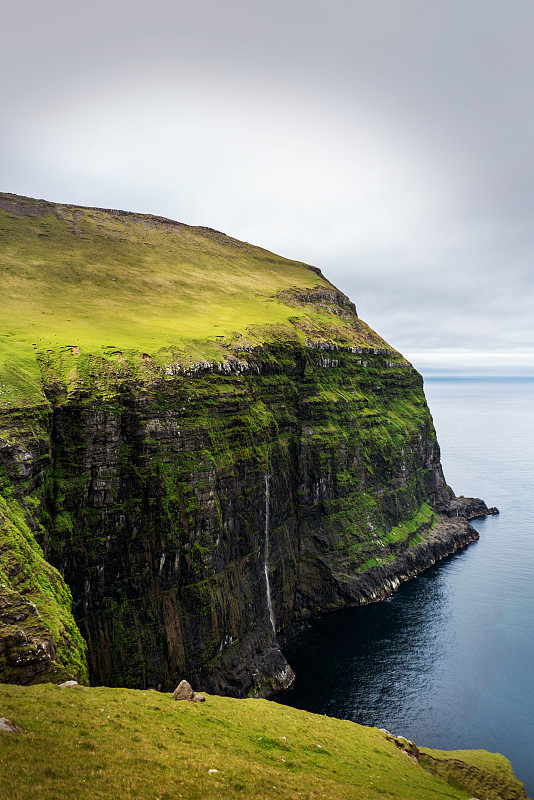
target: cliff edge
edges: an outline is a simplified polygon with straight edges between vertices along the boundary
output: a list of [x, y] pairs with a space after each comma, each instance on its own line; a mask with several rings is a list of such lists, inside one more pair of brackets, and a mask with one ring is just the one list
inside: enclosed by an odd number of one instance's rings
[[21, 800], [35, 796], [36, 786], [43, 797], [88, 798], [127, 800], [141, 797], [151, 800], [164, 797], [215, 799], [220, 797], [253, 800], [300, 800], [304, 798], [387, 800], [466, 800], [472, 796], [486, 800], [527, 800], [524, 789], [505, 757], [481, 751], [439, 752], [419, 749], [410, 741], [350, 722], [313, 714], [259, 699], [240, 700], [208, 694], [204, 703], [175, 702], [170, 694], [101, 687], [61, 687], [48, 684], [39, 686], [2, 686], [2, 707], [12, 725], [3, 727], [0, 719], [0, 781], [6, 797]]

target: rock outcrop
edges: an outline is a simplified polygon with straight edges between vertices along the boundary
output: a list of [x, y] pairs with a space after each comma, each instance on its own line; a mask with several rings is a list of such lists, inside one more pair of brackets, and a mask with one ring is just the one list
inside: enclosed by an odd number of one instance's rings
[[172, 699], [176, 701], [201, 702], [205, 702], [205, 697], [202, 695], [194, 691], [188, 681], [182, 680], [178, 685], [172, 694]]
[[451, 498], [443, 510], [444, 515], [451, 517], [464, 517], [469, 520], [491, 515], [496, 515], [500, 511], [495, 507], [488, 508], [483, 500], [479, 498], [466, 498], [461, 496]]
[[0, 732], [11, 733], [18, 733], [16, 734], [27, 733], [24, 730], [16, 725], [10, 720], [4, 717], [0, 717]]
[[470, 799], [484, 798], [490, 800], [528, 800], [523, 784], [514, 777], [509, 760], [499, 754], [490, 754], [485, 751], [441, 751], [418, 747], [414, 742], [403, 736], [396, 736], [384, 729], [380, 729], [388, 741], [433, 775], [440, 777], [455, 787], [460, 786], [466, 791], [476, 793], [476, 797]]

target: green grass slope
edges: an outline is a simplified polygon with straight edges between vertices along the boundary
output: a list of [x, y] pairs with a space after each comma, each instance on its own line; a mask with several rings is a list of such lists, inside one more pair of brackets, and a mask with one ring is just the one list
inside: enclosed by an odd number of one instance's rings
[[57, 570], [47, 562], [25, 520], [24, 510], [14, 497], [0, 495], [0, 672], [4, 681], [22, 683], [53, 680], [59, 682], [75, 676], [81, 681], [87, 681], [86, 646], [70, 610], [72, 600], [70, 591]]
[[68, 362], [63, 367], [68, 381], [76, 377], [78, 356], [94, 355], [129, 363], [131, 368], [143, 367], [143, 353], [159, 363], [190, 363], [200, 359], [225, 360], [232, 347], [254, 345], [275, 338], [305, 339], [309, 335], [320, 338], [322, 329], [326, 340], [365, 346], [388, 346], [362, 322], [346, 321], [328, 311], [322, 303], [303, 302], [301, 294], [314, 290], [338, 291], [314, 269], [237, 240], [211, 229], [194, 227], [148, 215], [67, 206], [0, 193], [0, 282], [3, 297], [0, 306], [0, 408], [44, 402], [40, 372], [61, 352]]
[[505, 758], [480, 751], [455, 754], [458, 765], [450, 782], [429, 772], [386, 738], [379, 730], [304, 712], [262, 700], [238, 700], [210, 695], [202, 705], [173, 701], [170, 695], [150, 691], [77, 687], [70, 689], [44, 685], [31, 687], [0, 686], [0, 713], [28, 732], [24, 734], [0, 733], [0, 784], [6, 797], [22, 800], [29, 797], [68, 800], [83, 797], [122, 800], [152, 800], [225, 798], [308, 800], [377, 800], [385, 797], [391, 800], [464, 800], [473, 795], [462, 784], [462, 758], [473, 759], [485, 774], [487, 789], [481, 800], [525, 797]]

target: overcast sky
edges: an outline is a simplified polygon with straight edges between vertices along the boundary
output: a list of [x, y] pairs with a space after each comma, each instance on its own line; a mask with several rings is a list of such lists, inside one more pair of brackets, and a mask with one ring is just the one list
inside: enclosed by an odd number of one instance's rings
[[534, 280], [534, 2], [528, 0], [204, 0], [170, 2], [29, 0], [4, 8], [0, 37], [2, 150], [0, 166], [3, 190], [63, 202], [151, 212], [192, 224], [206, 225], [288, 256], [314, 264], [355, 301], [361, 317], [422, 369], [484, 367], [495, 371], [534, 372], [533, 284]]

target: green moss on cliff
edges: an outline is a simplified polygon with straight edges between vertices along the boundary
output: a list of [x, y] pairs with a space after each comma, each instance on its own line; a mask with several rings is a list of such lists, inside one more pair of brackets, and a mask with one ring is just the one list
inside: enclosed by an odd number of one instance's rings
[[[272, 474], [269, 568], [277, 629], [287, 628], [295, 613], [342, 606], [348, 599], [335, 592], [327, 599], [314, 596], [328, 573], [346, 583], [349, 577], [393, 560], [399, 548], [420, 542], [419, 533], [430, 526], [431, 463], [435, 437], [416, 372], [380, 353], [273, 343], [246, 353], [245, 369], [224, 373], [213, 367], [203, 373], [154, 374], [150, 388], [125, 379], [111, 400], [98, 395], [99, 371], [89, 397], [75, 392], [57, 401], [52, 445], [53, 459], [47, 474], [42, 524], [47, 528], [46, 553], [73, 586], [82, 631], [91, 645], [94, 680], [127, 686], [170, 685], [176, 657], [189, 678], [211, 667], [218, 652], [230, 642], [244, 642], [265, 624], [266, 605], [264, 581], [265, 473]], [[308, 582], [299, 578], [307, 563], [321, 559], [323, 574]], [[184, 622], [174, 622], [164, 609], [163, 592], [175, 593], [176, 613]], [[242, 602], [246, 585], [252, 585], [242, 616], [231, 610], [233, 591]], [[215, 586], [215, 593], [200, 603], [193, 587]], [[232, 574], [227, 593], [218, 591], [223, 573]], [[295, 609], [295, 591], [300, 581], [302, 593], [304, 608]], [[187, 642], [183, 648], [172, 645], [181, 635]], [[258, 686], [268, 680], [258, 672]]]
[[[0, 687], [1, 712], [26, 731], [27, 735], [0, 733], [0, 780], [6, 796], [17, 800], [38, 795], [69, 800], [89, 795], [96, 800], [112, 797], [123, 800], [185, 797], [191, 800], [208, 800], [219, 797], [261, 799], [285, 797], [289, 800], [312, 798], [378, 800], [386, 796], [392, 800], [467, 800], [471, 795], [471, 783], [463, 783], [458, 761], [454, 782], [429, 773], [400, 750], [377, 729], [312, 714], [260, 700], [239, 700], [207, 695], [205, 704], [175, 703], [168, 694], [112, 689], [63, 689], [51, 686], [25, 687]], [[525, 796], [506, 759], [479, 751], [439, 755], [440, 759], [451, 755], [475, 764], [490, 787], [498, 774], [500, 797], [520, 800]], [[486, 793], [483, 797], [494, 798], [496, 794]]]
[[[0, 626], [0, 670], [3, 680], [26, 683], [44, 679], [58, 682], [74, 677], [83, 682], [87, 682], [86, 645], [74, 621], [71, 611], [72, 597], [60, 574], [45, 559], [43, 553], [26, 523], [24, 510], [15, 498], [0, 496], [0, 576], [2, 611]], [[4, 484], [5, 494], [9, 493]]]

